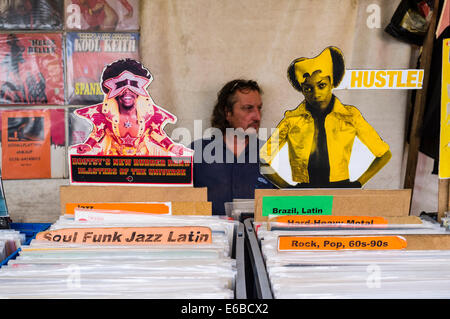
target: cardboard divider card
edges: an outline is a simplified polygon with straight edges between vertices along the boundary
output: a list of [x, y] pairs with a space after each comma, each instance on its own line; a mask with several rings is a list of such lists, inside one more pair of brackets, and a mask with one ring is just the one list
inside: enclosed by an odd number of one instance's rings
[[415, 216], [393, 217], [371, 216], [332, 216], [316, 215], [312, 216], [292, 215], [285, 216], [280, 216], [270, 217], [267, 224], [267, 230], [288, 230], [325, 229], [386, 229], [397, 229], [401, 228], [405, 229], [410, 228], [415, 228], [426, 227], [420, 217]]
[[85, 208], [119, 210], [143, 212], [147, 211], [156, 207], [150, 203], [158, 204], [170, 203], [171, 207], [172, 215], [212, 215], [212, 203], [207, 201], [207, 188], [179, 187], [152, 187], [130, 186], [89, 186], [71, 185], [60, 187], [60, 193], [61, 215], [68, 214], [73, 214], [74, 207]]
[[108, 228], [84, 228], [64, 229], [41, 232], [36, 235], [36, 241], [43, 241], [55, 243], [90, 244], [105, 245], [164, 245], [197, 244], [208, 244], [212, 243], [211, 230], [209, 227], [197, 226], [176, 226], [174, 227], [130, 227]]
[[76, 210], [86, 210], [114, 212], [124, 214], [130, 213], [135, 214], [162, 215], [212, 215], [212, 202], [165, 202], [143, 203], [84, 203], [67, 203], [66, 205], [65, 214], [74, 215]]
[[386, 218], [377, 216], [374, 217], [370, 216], [301, 216], [296, 215], [292, 216], [279, 216], [269, 219], [269, 222], [281, 223], [294, 224], [315, 225], [322, 224], [329, 224], [333, 225], [342, 224], [373, 225], [384, 225], [388, 224], [388, 220]]
[[401, 236], [278, 236], [278, 251], [285, 251], [308, 250], [397, 250], [407, 248], [407, 242], [405, 238]]
[[[317, 215], [350, 216], [370, 216], [393, 217], [408, 216], [410, 207], [411, 190], [407, 189], [395, 190], [376, 190], [354, 189], [280, 189], [276, 190], [260, 189], [255, 189], [255, 221], [268, 221], [269, 214], [264, 206], [264, 201], [271, 197], [280, 198], [282, 197], [313, 198], [327, 199], [319, 205], [327, 203], [327, 207], [331, 206], [331, 213], [324, 208], [316, 207], [317, 211], [313, 211], [313, 207], [306, 207], [302, 210], [302, 204], [296, 211], [292, 210], [290, 212], [288, 206], [285, 211], [278, 212], [278, 216], [285, 215]], [[277, 201], [272, 201], [276, 206]], [[295, 205], [295, 199], [291, 202]], [[289, 202], [291, 200], [285, 199]]]
[[91, 210], [99, 210], [120, 211], [125, 213], [129, 212], [138, 213], [152, 214], [165, 215], [172, 215], [172, 206], [170, 202], [158, 202], [154, 203], [66, 203], [66, 214], [73, 215], [76, 209]]
[[265, 216], [281, 214], [282, 215], [311, 215], [309, 214], [318, 215], [331, 215], [332, 211], [333, 196], [271, 196], [269, 197], [263, 197], [262, 202], [262, 215]]

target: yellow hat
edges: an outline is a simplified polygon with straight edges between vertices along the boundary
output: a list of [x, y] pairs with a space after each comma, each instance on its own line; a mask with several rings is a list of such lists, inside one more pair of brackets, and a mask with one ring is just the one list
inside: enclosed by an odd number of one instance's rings
[[301, 85], [306, 79], [308, 77], [312, 75], [316, 72], [320, 72], [320, 76], [329, 76], [332, 86], [337, 87], [342, 79], [345, 69], [343, 55], [340, 49], [330, 46], [325, 49], [317, 56], [313, 58], [307, 58], [303, 57], [297, 59], [292, 62], [288, 69], [288, 78], [291, 83], [297, 90], [301, 91]]

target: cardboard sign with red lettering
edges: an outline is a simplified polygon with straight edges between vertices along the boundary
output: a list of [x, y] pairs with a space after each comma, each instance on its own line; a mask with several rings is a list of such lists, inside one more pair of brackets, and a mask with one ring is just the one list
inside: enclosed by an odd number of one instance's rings
[[35, 240], [39, 241], [55, 243], [80, 244], [109, 245], [188, 245], [208, 244], [212, 243], [212, 236], [210, 227], [198, 226], [177, 226], [175, 227], [130, 227], [108, 228], [73, 228], [47, 231], [38, 233]]

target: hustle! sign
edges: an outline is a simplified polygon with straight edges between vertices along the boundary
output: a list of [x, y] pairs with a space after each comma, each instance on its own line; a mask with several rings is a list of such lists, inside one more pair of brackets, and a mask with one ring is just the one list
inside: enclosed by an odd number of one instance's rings
[[407, 70], [347, 70], [340, 84], [336, 89], [394, 89], [398, 90], [405, 89], [422, 89], [424, 73], [424, 70], [420, 69], [409, 69]]

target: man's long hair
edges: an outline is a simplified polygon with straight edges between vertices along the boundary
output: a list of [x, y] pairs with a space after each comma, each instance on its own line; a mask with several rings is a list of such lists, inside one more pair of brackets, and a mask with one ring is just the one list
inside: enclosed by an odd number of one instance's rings
[[219, 129], [223, 132], [230, 127], [230, 123], [226, 120], [226, 114], [233, 111], [233, 106], [236, 101], [235, 95], [236, 91], [256, 91], [262, 95], [262, 91], [256, 81], [250, 80], [237, 79], [231, 81], [224, 85], [222, 89], [218, 92], [218, 98], [214, 108], [211, 120], [211, 126]]

